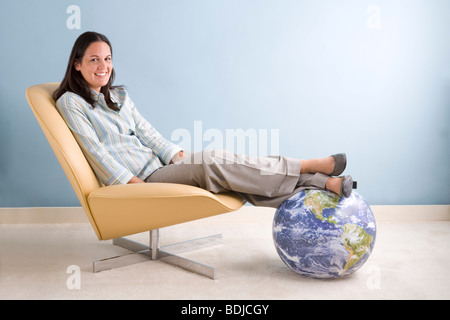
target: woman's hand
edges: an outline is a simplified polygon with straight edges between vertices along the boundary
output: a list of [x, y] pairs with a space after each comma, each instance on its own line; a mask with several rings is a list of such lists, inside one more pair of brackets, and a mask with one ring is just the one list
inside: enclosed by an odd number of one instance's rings
[[179, 151], [181, 152], [177, 152], [179, 153], [177, 154], [171, 159], [170, 164], [172, 164], [180, 161], [184, 159], [185, 157], [184, 153], [183, 151]]
[[[185, 158], [184, 152], [182, 151], [179, 152], [179, 153], [174, 156], [170, 162], [171, 164], [180, 161]], [[141, 183], [145, 183], [145, 181], [144, 181], [139, 178], [135, 176], [133, 176], [133, 178], [126, 184]]]
[[133, 177], [128, 183], [128, 184], [139, 183], [145, 183], [144, 181], [139, 178], [135, 176], [133, 176]]

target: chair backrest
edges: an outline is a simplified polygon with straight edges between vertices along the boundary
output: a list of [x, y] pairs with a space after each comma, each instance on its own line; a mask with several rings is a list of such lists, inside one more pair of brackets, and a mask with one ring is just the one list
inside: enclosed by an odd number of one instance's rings
[[27, 89], [26, 94], [27, 100], [57, 158], [69, 180], [79, 200], [91, 223], [95, 229], [97, 228], [92, 216], [87, 199], [88, 195], [93, 191], [101, 187], [101, 185], [78, 144], [70, 130], [56, 108], [55, 102], [52, 95], [59, 85], [59, 83], [49, 83], [33, 86]]

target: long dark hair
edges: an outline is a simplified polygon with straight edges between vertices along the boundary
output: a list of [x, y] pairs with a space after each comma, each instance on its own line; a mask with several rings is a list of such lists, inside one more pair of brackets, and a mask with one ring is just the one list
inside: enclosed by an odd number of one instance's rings
[[[71, 52], [66, 72], [64, 77], [58, 89], [54, 92], [53, 97], [56, 102], [64, 93], [69, 91], [77, 94], [94, 107], [95, 102], [92, 98], [90, 88], [80, 71], [76, 71], [74, 66], [75, 62], [81, 62], [86, 50], [91, 43], [96, 42], [104, 42], [108, 44], [111, 50], [111, 56], [112, 54], [112, 47], [107, 37], [99, 33], [89, 31], [80, 35], [75, 42]], [[102, 87], [100, 92], [104, 95], [108, 107], [117, 111], [118, 109], [112, 101], [110, 97], [110, 90], [118, 87], [112, 86], [115, 76], [114, 68], [113, 67], [108, 83]]]

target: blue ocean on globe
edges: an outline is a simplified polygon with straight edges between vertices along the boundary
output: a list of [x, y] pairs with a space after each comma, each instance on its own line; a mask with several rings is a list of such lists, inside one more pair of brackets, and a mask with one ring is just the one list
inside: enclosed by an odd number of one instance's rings
[[358, 270], [368, 259], [374, 247], [376, 236], [376, 224], [374, 216], [367, 202], [354, 190], [349, 198], [341, 197], [331, 192], [319, 190], [305, 190], [294, 195], [282, 203], [275, 213], [273, 224], [273, 238], [276, 250], [282, 260], [290, 268], [296, 272], [303, 275], [316, 278], [338, 278], [346, 276]]

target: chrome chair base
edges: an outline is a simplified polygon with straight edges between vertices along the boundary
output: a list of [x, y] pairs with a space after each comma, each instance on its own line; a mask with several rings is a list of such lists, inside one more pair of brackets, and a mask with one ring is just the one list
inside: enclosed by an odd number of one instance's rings
[[158, 260], [181, 268], [212, 279], [216, 279], [216, 275], [215, 268], [177, 255], [178, 254], [222, 244], [222, 235], [218, 234], [193, 240], [178, 243], [160, 247], [160, 236], [159, 229], [149, 231], [150, 235], [150, 242], [149, 246], [124, 238], [119, 238], [113, 239], [113, 244], [131, 251], [130, 254], [103, 259], [93, 262], [93, 272], [97, 273], [102, 271], [121, 267], [151, 260]]

